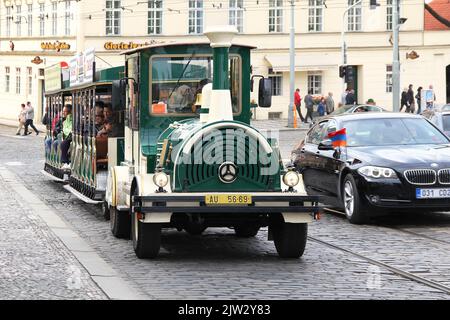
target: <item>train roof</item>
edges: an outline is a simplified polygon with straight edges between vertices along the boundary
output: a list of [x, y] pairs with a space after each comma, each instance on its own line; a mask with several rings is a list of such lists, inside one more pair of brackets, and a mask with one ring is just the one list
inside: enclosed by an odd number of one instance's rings
[[[122, 55], [130, 54], [146, 50], [147, 49], [162, 47], [173, 47], [177, 46], [198, 45], [210, 45], [210, 42], [206, 41], [182, 42], [174, 41], [170, 41], [172, 42], [163, 42], [151, 44], [150, 45], [137, 48], [128, 50], [121, 52]], [[249, 48], [250, 50], [252, 49], [256, 49], [256, 47], [247, 45], [245, 44], [239, 44], [235, 43], [231, 46], [236, 46]]]

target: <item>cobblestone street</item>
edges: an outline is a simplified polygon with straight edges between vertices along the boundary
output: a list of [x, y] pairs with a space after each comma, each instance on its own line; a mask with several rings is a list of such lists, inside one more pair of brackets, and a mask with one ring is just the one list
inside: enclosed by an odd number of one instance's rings
[[[419, 299], [450, 299], [450, 213], [398, 214], [377, 219], [368, 225], [360, 226], [351, 225], [342, 215], [327, 213], [320, 220], [309, 225], [309, 237], [305, 253], [300, 260], [283, 260], [278, 257], [273, 242], [267, 241], [267, 229], [262, 229], [254, 239], [238, 239], [230, 229], [209, 229], [201, 236], [191, 236], [184, 232], [163, 231], [161, 255], [155, 260], [138, 260], [134, 254], [131, 241], [113, 238], [108, 222], [101, 218], [101, 207], [85, 204], [64, 190], [62, 185], [48, 180], [40, 173], [44, 165], [42, 136], [15, 137], [13, 128], [0, 127], [0, 277], [0, 299], [110, 299], [119, 298], [106, 289], [105, 278], [93, 272], [80, 252], [61, 240], [61, 236], [36, 211], [40, 207], [33, 206], [27, 196], [35, 197], [66, 224], [69, 231], [74, 233], [110, 270], [108, 274], [138, 297], [146, 299]], [[279, 138], [283, 159], [289, 159], [292, 147], [297, 144], [307, 131], [302, 129], [280, 131]], [[27, 191], [17, 192], [24, 187]]]

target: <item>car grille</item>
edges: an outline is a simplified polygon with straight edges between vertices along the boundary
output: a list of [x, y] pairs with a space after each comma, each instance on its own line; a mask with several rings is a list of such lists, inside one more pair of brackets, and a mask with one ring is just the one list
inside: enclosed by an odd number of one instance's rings
[[408, 170], [404, 172], [404, 175], [407, 181], [412, 184], [419, 185], [432, 185], [436, 183], [436, 173], [434, 170], [428, 169], [417, 169], [413, 170]]
[[450, 184], [450, 169], [444, 169], [439, 171], [439, 183], [444, 184]]

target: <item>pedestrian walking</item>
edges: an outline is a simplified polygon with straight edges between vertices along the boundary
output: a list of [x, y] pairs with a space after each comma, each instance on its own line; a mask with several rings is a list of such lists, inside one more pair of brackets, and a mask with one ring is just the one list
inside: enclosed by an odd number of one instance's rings
[[305, 123], [308, 123], [308, 119], [311, 119], [312, 124], [314, 121], [313, 117], [313, 113], [314, 103], [312, 95], [312, 91], [311, 89], [305, 97], [304, 100], [307, 111], [307, 113], [305, 119]]
[[18, 128], [16, 134], [16, 135], [20, 135], [21, 133], [22, 128], [26, 127], [25, 126], [26, 120], [26, 108], [25, 104], [21, 104], [21, 110], [18, 116], [19, 123]]
[[349, 91], [348, 87], [342, 94], [341, 97], [341, 101], [342, 105], [346, 105], [346, 97]]
[[427, 90], [426, 95], [426, 105], [427, 109], [432, 110], [434, 107], [434, 102], [436, 101], [436, 97], [434, 92], [433, 85], [429, 85], [429, 90]]
[[355, 94], [353, 89], [351, 89], [346, 96], [346, 104], [349, 105], [354, 105], [356, 103]]
[[329, 114], [334, 113], [335, 103], [333, 99], [333, 93], [331, 92], [329, 92], [327, 97], [326, 100], [326, 113]]
[[297, 88], [294, 95], [294, 103], [297, 111], [299, 115], [301, 123], [302, 122], [304, 122], [304, 118], [301, 111], [301, 101], [300, 90], [301, 89]]
[[407, 94], [407, 101], [408, 105], [406, 111], [406, 113], [414, 113], [415, 109], [415, 97], [412, 84], [410, 84], [409, 87]]
[[417, 103], [418, 109], [417, 114], [420, 114], [421, 112], [421, 92], [423, 88], [421, 86], [419, 87], [418, 87], [416, 96], [415, 96]]
[[402, 112], [404, 106], [407, 111], [408, 105], [408, 89], [406, 88], [404, 88], [402, 93], [401, 96], [401, 106], [399, 112]]
[[31, 102], [27, 102], [26, 112], [26, 116], [25, 129], [24, 136], [28, 135], [28, 127], [31, 126], [31, 127], [36, 133], [37, 136], [39, 134], [39, 132], [36, 128], [33, 123], [34, 115], [34, 109], [31, 104]]

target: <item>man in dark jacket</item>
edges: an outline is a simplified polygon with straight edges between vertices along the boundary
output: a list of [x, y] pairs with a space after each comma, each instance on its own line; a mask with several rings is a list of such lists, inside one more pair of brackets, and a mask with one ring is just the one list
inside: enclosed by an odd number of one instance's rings
[[405, 87], [401, 95], [401, 106], [399, 112], [401, 112], [404, 106], [408, 111], [408, 91]]
[[312, 123], [313, 121], [313, 113], [314, 101], [312, 96], [312, 92], [311, 89], [305, 97], [304, 100], [307, 111], [307, 113], [305, 119], [305, 123], [308, 123], [308, 118], [312, 119], [311, 120]]
[[413, 85], [411, 83], [409, 86], [409, 91], [408, 89], [407, 96], [408, 106], [406, 110], [407, 113], [414, 113], [415, 109], [415, 97], [413, 89]]
[[355, 94], [353, 89], [351, 89], [348, 93], [346, 97], [346, 103], [347, 105], [351, 105], [355, 104], [356, 100], [355, 98]]

